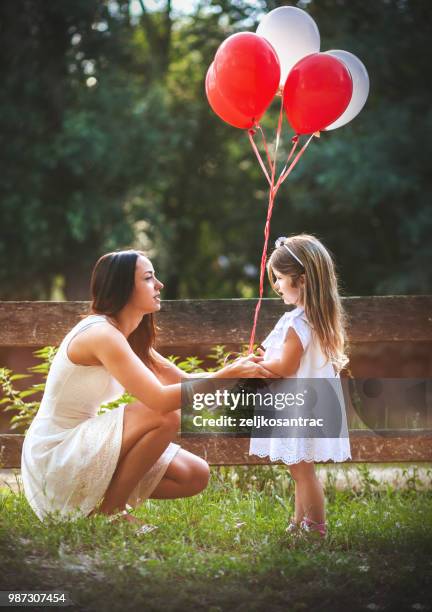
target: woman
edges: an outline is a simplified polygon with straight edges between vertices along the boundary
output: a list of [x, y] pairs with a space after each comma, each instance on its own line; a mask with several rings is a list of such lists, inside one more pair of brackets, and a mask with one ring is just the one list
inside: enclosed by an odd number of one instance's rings
[[[22, 476], [26, 498], [41, 521], [48, 512], [58, 512], [63, 517], [74, 513], [87, 516], [98, 511], [105, 514], [121, 513], [123, 519], [135, 521], [125, 510], [127, 505], [134, 506], [149, 497], [163, 499], [196, 495], [206, 487], [209, 476], [209, 465], [202, 459], [172, 443], [180, 424], [181, 382], [187, 375], [155, 350], [155, 332], [153, 313], [160, 309], [160, 292], [164, 285], [156, 278], [151, 262], [142, 252], [127, 250], [101, 256], [94, 269], [91, 282], [92, 301], [90, 314], [81, 320], [64, 338], [50, 368], [40, 408], [26, 435], [22, 455]], [[200, 376], [220, 378], [243, 377], [275, 377], [259, 363], [262, 357], [242, 358], [218, 371]], [[138, 400], [96, 416], [100, 405], [119, 398], [125, 389]]]

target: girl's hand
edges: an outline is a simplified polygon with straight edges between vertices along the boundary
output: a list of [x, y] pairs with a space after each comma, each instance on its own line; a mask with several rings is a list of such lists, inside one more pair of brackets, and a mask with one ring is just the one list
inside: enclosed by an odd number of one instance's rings
[[258, 346], [257, 351], [258, 356], [262, 356], [263, 357], [265, 353], [265, 352], [260, 346], [259, 348]]

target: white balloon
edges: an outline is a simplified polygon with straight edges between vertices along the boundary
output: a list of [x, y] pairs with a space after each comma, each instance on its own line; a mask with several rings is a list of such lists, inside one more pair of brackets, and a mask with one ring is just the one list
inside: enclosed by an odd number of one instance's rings
[[342, 126], [348, 123], [356, 116], [357, 116], [364, 106], [368, 97], [370, 85], [368, 73], [365, 66], [358, 57], [351, 53], [343, 50], [332, 50], [325, 53], [335, 57], [343, 62], [349, 71], [351, 75], [353, 83], [353, 91], [351, 100], [348, 106], [342, 115], [334, 122], [325, 128], [325, 130], [332, 130]]
[[308, 13], [298, 8], [290, 6], [285, 6], [274, 9], [264, 16], [255, 32], [270, 42], [279, 58], [281, 69], [281, 76], [280, 85], [283, 86], [292, 67], [301, 59], [307, 55], [319, 52], [320, 46], [320, 37], [318, 28], [315, 22]]

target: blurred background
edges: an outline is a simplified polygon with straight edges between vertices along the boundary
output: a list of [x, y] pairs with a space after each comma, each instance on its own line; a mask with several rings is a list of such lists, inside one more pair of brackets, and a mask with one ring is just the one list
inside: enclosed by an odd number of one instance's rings
[[[254, 31], [262, 14], [283, 3], [256, 1], [252, 2], [115, 0], [3, 0], [0, 4], [0, 57], [2, 80], [0, 96], [1, 156], [0, 196], [1, 216], [1, 299], [87, 299], [90, 271], [98, 256], [109, 250], [132, 245], [149, 253], [164, 284], [164, 298], [255, 297], [266, 207], [266, 184], [244, 131], [229, 127], [210, 111], [204, 92], [204, 77], [220, 41], [238, 30]], [[315, 0], [296, 4], [309, 12], [319, 25], [323, 50], [346, 49], [359, 56], [368, 68], [372, 89], [366, 107], [352, 123], [315, 140], [278, 196], [271, 237], [305, 231], [319, 235], [336, 255], [344, 291], [351, 295], [428, 293], [431, 285], [431, 129], [429, 45], [432, 4], [426, 0]], [[274, 132], [278, 102], [263, 122], [270, 140]], [[289, 145], [290, 126], [284, 124], [285, 148]]]
[[[430, 294], [432, 274], [431, 152], [431, 127], [429, 46], [432, 5], [428, 0], [305, 0], [295, 3], [191, 0], [5, 0], [0, 3], [0, 132], [2, 141], [0, 149], [0, 300], [88, 300], [90, 271], [100, 254], [117, 248], [136, 247], [148, 253], [164, 286], [163, 299], [257, 297], [258, 273], [267, 203], [266, 184], [244, 131], [227, 126], [209, 108], [204, 91], [204, 76], [218, 46], [228, 35], [241, 30], [255, 31], [261, 15], [286, 3], [307, 10], [320, 27], [321, 50], [344, 49], [356, 54], [368, 68], [372, 89], [364, 110], [350, 124], [315, 139], [277, 196], [270, 239], [304, 231], [319, 236], [336, 256], [343, 295]], [[362, 362], [382, 376], [391, 362], [393, 375], [429, 376], [432, 368], [430, 344], [394, 346], [354, 347], [357, 376], [363, 376]], [[21, 369], [32, 361], [20, 350], [0, 349], [1, 365]], [[277, 101], [262, 122], [269, 140], [274, 136], [278, 107]], [[289, 148], [291, 132], [285, 121], [280, 161]]]

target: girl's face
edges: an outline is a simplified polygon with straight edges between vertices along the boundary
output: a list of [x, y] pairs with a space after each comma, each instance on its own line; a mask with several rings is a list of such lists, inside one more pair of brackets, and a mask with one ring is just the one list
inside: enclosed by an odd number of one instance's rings
[[298, 306], [301, 305], [301, 300], [302, 288], [304, 284], [304, 277], [302, 274], [295, 288], [291, 275], [283, 274], [273, 269], [273, 272], [275, 276], [275, 288], [280, 294], [285, 304], [293, 304]]
[[133, 291], [129, 303], [146, 314], [160, 310], [160, 292], [164, 285], [156, 278], [153, 267], [149, 259], [141, 255], [137, 258], [135, 270], [135, 282]]

